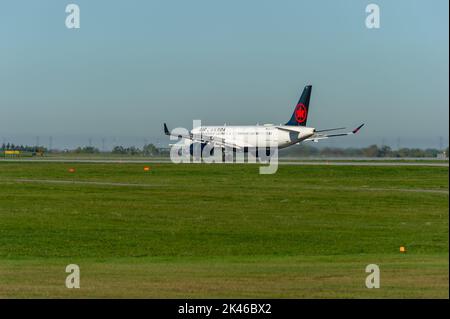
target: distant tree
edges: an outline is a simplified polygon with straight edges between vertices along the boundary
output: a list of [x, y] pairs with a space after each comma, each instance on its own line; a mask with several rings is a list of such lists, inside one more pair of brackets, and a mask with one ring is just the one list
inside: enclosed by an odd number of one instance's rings
[[134, 146], [130, 146], [132, 147], [127, 148], [127, 154], [134, 155], [140, 154], [141, 152], [142, 151], [138, 148]]
[[391, 148], [388, 146], [384, 145], [379, 149], [378, 150], [377, 157], [387, 157], [391, 156], [392, 152]]
[[152, 156], [159, 155], [159, 153], [160, 153], [158, 148], [156, 148], [156, 146], [152, 144], [146, 144], [148, 145], [144, 145], [143, 150], [143, 154], [146, 156]]
[[139, 148], [134, 146], [128, 147], [119, 146], [115, 146], [112, 151], [113, 154], [120, 154], [125, 155], [123, 154], [132, 155], [137, 155], [142, 153], [142, 152]]
[[74, 150], [75, 154], [76, 153], [90, 154], [99, 153], [99, 149], [96, 148], [91, 146], [86, 146], [82, 147], [79, 147]]
[[376, 157], [378, 154], [378, 149], [377, 145], [372, 145], [368, 147], [363, 149], [363, 155], [367, 157]]
[[438, 154], [442, 153], [442, 152], [436, 149], [425, 149], [424, 154], [425, 152], [425, 157], [437, 157], [438, 155]]
[[126, 151], [124, 147], [122, 146], [115, 146], [112, 151], [113, 154], [126, 154]]

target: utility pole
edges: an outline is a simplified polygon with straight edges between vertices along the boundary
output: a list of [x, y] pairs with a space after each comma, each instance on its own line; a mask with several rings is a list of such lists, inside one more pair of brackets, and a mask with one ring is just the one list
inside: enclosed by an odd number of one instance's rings
[[52, 149], [52, 141], [53, 139], [51, 135], [49, 138], [49, 144], [48, 151], [50, 152]]

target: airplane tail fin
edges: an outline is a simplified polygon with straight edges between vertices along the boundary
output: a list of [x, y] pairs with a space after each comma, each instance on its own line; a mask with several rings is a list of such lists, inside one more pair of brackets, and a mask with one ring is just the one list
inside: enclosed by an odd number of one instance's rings
[[308, 115], [310, 98], [312, 89], [312, 85], [307, 85], [304, 89], [302, 94], [298, 102], [290, 119], [285, 125], [300, 126], [306, 126], [307, 119]]

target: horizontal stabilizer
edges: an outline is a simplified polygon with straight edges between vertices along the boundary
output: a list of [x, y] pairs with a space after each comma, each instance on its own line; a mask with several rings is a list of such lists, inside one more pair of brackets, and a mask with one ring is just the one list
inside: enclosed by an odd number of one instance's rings
[[[335, 134], [321, 134], [317, 132], [323, 132], [328, 130], [326, 130], [316, 131], [314, 135], [304, 141], [312, 141], [317, 142], [318, 140], [325, 139], [332, 137], [344, 136], [356, 134], [364, 125], [364, 123], [362, 124], [350, 132]], [[329, 129], [332, 130], [336, 130], [334, 129]]]
[[345, 129], [345, 127], [343, 127], [339, 128], [326, 129], [320, 130], [316, 130], [317, 133], [322, 132], [334, 131], [338, 130]]

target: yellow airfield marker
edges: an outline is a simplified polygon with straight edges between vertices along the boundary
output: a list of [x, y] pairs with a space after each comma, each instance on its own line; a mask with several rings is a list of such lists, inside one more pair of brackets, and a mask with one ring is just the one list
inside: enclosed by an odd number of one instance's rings
[[67, 170], [71, 173], [74, 173], [75, 172], [75, 168], [70, 168]]
[[144, 167], [144, 171], [150, 171], [150, 167], [146, 166]]
[[400, 246], [400, 252], [404, 253], [405, 251], [406, 253], [406, 248], [404, 246]]

